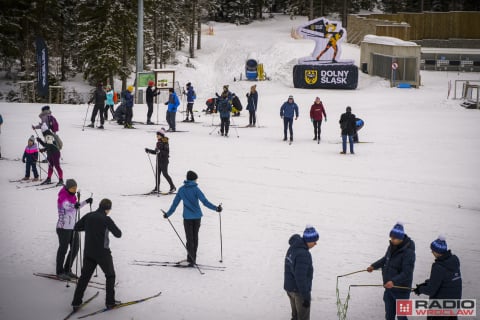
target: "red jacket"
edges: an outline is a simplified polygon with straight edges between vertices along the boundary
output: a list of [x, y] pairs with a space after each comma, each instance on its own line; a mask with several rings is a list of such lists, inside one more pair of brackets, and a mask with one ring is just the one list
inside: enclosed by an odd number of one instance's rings
[[321, 101], [320, 104], [315, 104], [315, 103], [311, 106], [310, 113], [310, 118], [316, 121], [318, 121], [322, 120], [322, 115], [326, 118], [327, 116], [323, 105]]

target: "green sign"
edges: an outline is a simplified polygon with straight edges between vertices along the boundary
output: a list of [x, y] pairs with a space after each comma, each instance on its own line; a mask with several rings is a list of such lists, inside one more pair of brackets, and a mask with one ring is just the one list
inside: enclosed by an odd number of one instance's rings
[[138, 74], [138, 87], [148, 87], [148, 83], [150, 80], [154, 82], [155, 82], [155, 74], [152, 72], [142, 72]]

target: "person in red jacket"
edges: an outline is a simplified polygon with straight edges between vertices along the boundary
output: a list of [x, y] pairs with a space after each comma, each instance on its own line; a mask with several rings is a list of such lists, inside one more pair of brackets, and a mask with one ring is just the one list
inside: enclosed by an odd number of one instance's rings
[[314, 130], [314, 136], [313, 140], [317, 140], [320, 141], [321, 127], [323, 117], [325, 117], [325, 121], [327, 121], [327, 116], [322, 102], [319, 97], [316, 97], [314, 103], [311, 107], [310, 112], [310, 117], [313, 124]]

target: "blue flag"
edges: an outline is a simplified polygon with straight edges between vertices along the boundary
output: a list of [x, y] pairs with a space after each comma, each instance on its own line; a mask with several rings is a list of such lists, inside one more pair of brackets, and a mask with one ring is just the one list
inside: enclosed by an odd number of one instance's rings
[[43, 38], [37, 37], [35, 42], [36, 44], [36, 49], [37, 71], [37, 91], [38, 95], [44, 97], [48, 96], [48, 91], [49, 87], [48, 80], [48, 51]]

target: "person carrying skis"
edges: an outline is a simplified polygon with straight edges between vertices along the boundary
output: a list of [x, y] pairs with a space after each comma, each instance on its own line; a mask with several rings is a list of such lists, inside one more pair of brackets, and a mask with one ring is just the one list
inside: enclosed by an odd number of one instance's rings
[[327, 116], [322, 102], [319, 97], [316, 97], [314, 103], [311, 107], [310, 112], [310, 117], [313, 124], [314, 130], [314, 136], [313, 140], [317, 140], [320, 141], [322, 119], [325, 117], [325, 121], [327, 121]]
[[283, 104], [280, 109], [280, 117], [283, 119], [284, 123], [284, 137], [283, 141], [287, 141], [287, 128], [289, 129], [290, 135], [290, 140], [292, 143], [293, 139], [293, 119], [295, 115], [295, 120], [297, 120], [298, 119], [299, 111], [297, 104], [295, 103], [292, 95], [290, 95], [287, 101], [283, 103]]
[[169, 126], [169, 127], [168, 131], [175, 132], [176, 130], [176, 115], [177, 109], [180, 104], [178, 97], [173, 88], [169, 88], [169, 98], [167, 102], [165, 102], [165, 105], [167, 105], [166, 120]]
[[59, 180], [57, 186], [63, 186], [63, 171], [60, 166], [60, 159], [61, 155], [60, 151], [59, 142], [56, 141], [52, 132], [48, 127], [46, 123], [43, 123], [41, 129], [42, 129], [42, 133], [45, 139], [45, 142], [37, 136], [36, 141], [43, 147], [39, 151], [43, 153], [46, 151], [47, 155], [48, 167], [47, 178], [40, 185], [51, 184], [51, 177], [53, 173], [53, 169], [55, 166]]
[[217, 111], [219, 112], [221, 123], [220, 130], [221, 136], [229, 137], [228, 136], [230, 121], [230, 115], [232, 110], [232, 106], [229, 101], [227, 93], [224, 92], [218, 99], [217, 97]]
[[[395, 320], [396, 314], [396, 299], [409, 299], [411, 290], [415, 260], [415, 243], [404, 231], [404, 227], [402, 223], [398, 222], [394, 226], [390, 232], [390, 242], [385, 255], [377, 261], [371, 264], [367, 269], [368, 272], [381, 268], [383, 281], [385, 290], [383, 297], [385, 305], [385, 320]], [[398, 320], [405, 320], [408, 318], [399, 316]]]
[[284, 265], [284, 288], [290, 300], [292, 319], [301, 320], [306, 320], [310, 319], [311, 292], [313, 276], [313, 265], [311, 253], [309, 251], [318, 243], [319, 235], [313, 226], [307, 224], [302, 237], [298, 234], [292, 235], [289, 240], [289, 248], [286, 254]]
[[134, 87], [130, 85], [130, 86], [127, 87], [127, 89], [124, 94], [125, 106], [125, 117], [124, 128], [132, 129], [134, 128], [132, 124], [133, 113], [134, 99], [132, 92], [134, 91]]
[[165, 136], [166, 131], [162, 128], [156, 132], [157, 139], [156, 148], [154, 149], [145, 148], [145, 153], [155, 154], [157, 155], [156, 160], [156, 164], [155, 187], [151, 192], [160, 192], [160, 178], [162, 173], [165, 178], [170, 186], [169, 193], [173, 193], [177, 190], [171, 178], [168, 173], [169, 155], [169, 138]]
[[[77, 188], [77, 182], [73, 179], [67, 179], [64, 187], [59, 191], [57, 201], [58, 215], [58, 219], [56, 227], [56, 231], [58, 238], [59, 244], [56, 257], [56, 274], [59, 279], [66, 280], [76, 279], [77, 277], [71, 270], [74, 261], [77, 255], [79, 248], [79, 238], [78, 233], [73, 231], [76, 220], [76, 215], [77, 211], [88, 203], [91, 204], [93, 200], [91, 197], [79, 203], [76, 196]], [[70, 250], [65, 261], [64, 259], [70, 246]]]
[[342, 114], [339, 121], [341, 130], [342, 142], [342, 150], [341, 154], [346, 154], [346, 147], [347, 135], [349, 140], [350, 152], [352, 154], [354, 154], [354, 146], [353, 137], [356, 131], [356, 116], [351, 113], [351, 107], [347, 105], [346, 112]]
[[192, 171], [188, 171], [183, 186], [179, 188], [170, 208], [167, 212], [163, 211], [165, 219], [168, 219], [175, 211], [180, 202], [183, 201], [183, 211], [184, 227], [186, 238], [187, 260], [189, 267], [195, 266], [198, 246], [198, 235], [201, 223], [202, 213], [199, 203], [200, 200], [203, 205], [210, 209], [220, 213], [223, 209], [221, 205], [216, 206], [208, 200], [198, 186], [197, 181], [198, 177], [196, 173]]
[[73, 299], [71, 304], [75, 312], [80, 308], [85, 290], [98, 264], [106, 276], [106, 297], [105, 304], [107, 309], [111, 309], [116, 305], [115, 296], [115, 273], [112, 255], [109, 246], [109, 233], [112, 233], [115, 237], [120, 238], [122, 234], [121, 230], [117, 227], [113, 220], [108, 216], [111, 212], [112, 206], [112, 201], [108, 199], [102, 199], [97, 210], [89, 213], [82, 217], [74, 226], [75, 231], [85, 231], [85, 243], [83, 267], [75, 291]]
[[110, 111], [112, 115], [112, 120], [114, 117], [114, 94], [115, 94], [110, 85], [107, 85], [106, 88], [106, 103], [104, 113], [104, 119], [107, 120], [108, 120], [108, 112]]
[[103, 85], [102, 83], [98, 83], [97, 87], [88, 103], [90, 104], [94, 101], [94, 106], [91, 117], [91, 122], [92, 123], [87, 126], [88, 127], [94, 128], [95, 119], [98, 112], [100, 115], [100, 126], [98, 126], [98, 129], [104, 129], [104, 110], [105, 106], [106, 94], [104, 90], [103, 89]]
[[[187, 98], [187, 106], [186, 119], [183, 121], [186, 122], [194, 122], [193, 105], [196, 98], [196, 94], [193, 87], [189, 81], [186, 85], [187, 90], [186, 94]], [[189, 120], [189, 113], [191, 116], [191, 120]]]
[[[462, 299], [462, 281], [460, 269], [460, 262], [457, 256], [451, 253], [452, 252], [448, 248], [445, 237], [440, 235], [438, 238], [431, 243], [430, 247], [435, 260], [431, 268], [430, 278], [423, 283], [417, 285], [414, 291], [416, 295], [424, 294], [429, 296], [429, 299]], [[437, 319], [444, 320], [452, 320], [459, 318], [456, 316], [447, 316], [443, 317], [433, 316], [427, 316], [427, 320], [433, 320]]]
[[153, 85], [155, 84], [153, 80], [149, 80], [148, 82], [148, 86], [146, 92], [146, 101], [148, 109], [147, 114], [147, 125], [151, 125], [155, 124], [151, 121], [151, 119], [153, 113], [153, 109], [154, 97], [160, 94], [160, 91]]
[[246, 108], [249, 112], [249, 125], [246, 127], [255, 127], [256, 125], [256, 115], [258, 99], [258, 93], [256, 90], [256, 85], [252, 85], [250, 89], [250, 92], [246, 94], [247, 100], [247, 104]]
[[36, 167], [36, 163], [38, 160], [38, 147], [36, 143], [35, 142], [35, 138], [32, 134], [28, 141], [22, 157], [22, 162], [27, 164], [26, 165], [25, 176], [22, 180], [29, 180], [30, 178], [30, 168], [31, 168], [34, 175], [34, 179], [31, 181], [38, 181], [39, 179], [39, 175]]

